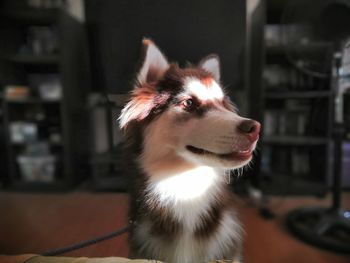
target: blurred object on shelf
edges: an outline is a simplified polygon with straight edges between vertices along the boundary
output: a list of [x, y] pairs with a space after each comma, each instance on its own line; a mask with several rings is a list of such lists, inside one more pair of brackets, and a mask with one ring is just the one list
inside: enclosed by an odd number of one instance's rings
[[[33, 122], [39, 125], [47, 118], [47, 114], [44, 109], [43, 105], [34, 103], [35, 104], [30, 103], [33, 101], [35, 102], [35, 98], [34, 100], [28, 99], [29, 100], [17, 101], [13, 101], [15, 102], [19, 102], [19, 104], [13, 104], [9, 103], [12, 105], [22, 105], [26, 104], [30, 107], [28, 107], [24, 110], [17, 111], [15, 112], [20, 115], [16, 115], [18, 116], [22, 116], [18, 119], [17, 117], [14, 121], [18, 121], [21, 120], [25, 122]], [[23, 102], [24, 104], [20, 103]]]
[[47, 100], [58, 100], [62, 98], [62, 86], [58, 74], [30, 74], [28, 77], [29, 84], [32, 89], [37, 90], [41, 98]]
[[278, 133], [278, 111], [274, 110], [266, 110], [264, 114], [264, 123], [263, 127], [264, 129], [263, 134], [266, 136], [274, 135]]
[[64, 0], [27, 0], [27, 6], [32, 8], [43, 9], [61, 8], [62, 8], [66, 6], [66, 1]]
[[58, 144], [62, 143], [62, 137], [60, 129], [56, 127], [51, 127], [49, 130], [49, 142], [54, 144]]
[[264, 70], [263, 77], [266, 85], [266, 89], [272, 91], [298, 91], [325, 90], [324, 84], [318, 80], [314, 78], [300, 72], [293, 68], [287, 67], [285, 65], [273, 64], [269, 64], [271, 65], [266, 65]]
[[281, 39], [282, 32], [281, 31], [281, 26], [277, 24], [272, 24], [268, 25], [265, 25], [264, 32], [264, 34], [266, 46], [280, 46], [282, 42]]
[[270, 89], [279, 90], [286, 90], [289, 82], [289, 78], [288, 71], [287, 69], [279, 65], [270, 65], [266, 67], [264, 71], [263, 76], [266, 84], [266, 88]]
[[41, 98], [51, 100], [57, 100], [61, 99], [62, 95], [62, 87], [60, 82], [58, 78], [49, 78], [39, 86], [39, 91]]
[[59, 46], [58, 43], [58, 38], [56, 30], [54, 27], [44, 26], [32, 26], [28, 28], [27, 33], [27, 42], [28, 49], [27, 49], [21, 48], [20, 50], [20, 54], [22, 50], [25, 54], [29, 48], [29, 53], [36, 55], [50, 54], [54, 54], [58, 53]]
[[19, 165], [21, 175], [23, 179], [28, 182], [53, 182], [56, 168], [56, 157], [50, 154], [49, 147], [48, 143], [44, 142], [40, 142], [36, 143], [28, 144], [24, 153], [17, 156], [17, 162]]
[[38, 128], [36, 124], [28, 122], [18, 121], [19, 122], [14, 122], [10, 123], [10, 134], [11, 142], [14, 143], [26, 143], [33, 142], [37, 141], [38, 137]]
[[32, 156], [20, 155], [16, 158], [19, 165], [21, 175], [24, 181], [31, 182], [54, 182], [54, 177], [56, 166], [56, 160], [55, 156], [51, 155], [45, 156]]
[[284, 110], [274, 109], [267, 109], [264, 114], [264, 135], [268, 136], [275, 135], [307, 135], [308, 133], [307, 126], [308, 128], [308, 119], [310, 115], [310, 106], [306, 104], [302, 101], [290, 100], [286, 100], [284, 103]]
[[29, 97], [30, 93], [29, 87], [28, 86], [14, 85], [10, 85], [5, 87], [5, 97], [8, 99], [25, 99]]
[[61, 84], [58, 79], [53, 79], [47, 82], [43, 82], [39, 87], [39, 90], [40, 96], [42, 99], [53, 100], [57, 100], [61, 99], [62, 95], [62, 89]]
[[291, 166], [292, 174], [298, 176], [303, 175], [307, 175], [311, 172], [310, 165], [309, 155], [308, 151], [306, 151], [301, 149], [293, 148], [291, 154]]
[[46, 142], [35, 142], [37, 143], [32, 143], [27, 145], [25, 150], [25, 154], [27, 155], [34, 156], [44, 156], [49, 155], [50, 151], [49, 144]]

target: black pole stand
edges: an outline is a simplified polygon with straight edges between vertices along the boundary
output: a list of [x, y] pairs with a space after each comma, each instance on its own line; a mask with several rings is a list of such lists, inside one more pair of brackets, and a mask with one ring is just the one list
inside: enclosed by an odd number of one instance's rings
[[341, 209], [341, 187], [342, 165], [342, 143], [345, 132], [342, 117], [342, 107], [343, 91], [339, 91], [339, 79], [340, 81], [339, 71], [341, 60], [341, 54], [337, 53], [334, 58], [334, 87], [333, 87], [335, 98], [335, 119], [333, 127], [334, 157], [333, 172], [333, 187], [332, 192], [333, 202], [331, 208], [315, 207], [306, 207], [295, 210], [289, 213], [287, 217], [287, 225], [292, 232], [301, 239], [309, 243], [323, 248], [345, 253], [350, 253], [350, 211], [345, 211]]

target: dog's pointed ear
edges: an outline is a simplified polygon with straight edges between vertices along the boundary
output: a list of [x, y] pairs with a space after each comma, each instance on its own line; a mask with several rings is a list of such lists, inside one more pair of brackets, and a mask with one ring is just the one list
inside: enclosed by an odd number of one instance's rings
[[158, 105], [162, 101], [156, 101], [155, 99], [158, 94], [156, 88], [153, 84], [160, 79], [169, 67], [169, 64], [166, 58], [155, 44], [149, 39], [144, 38], [143, 41], [143, 60], [142, 65], [137, 75], [137, 82], [133, 91], [132, 92], [130, 100], [123, 109], [119, 118], [119, 124], [121, 129], [125, 129], [130, 123], [136, 121], [136, 122], [144, 120]]
[[212, 54], [202, 59], [199, 63], [199, 67], [207, 71], [213, 75], [214, 79], [218, 82], [220, 82], [220, 77], [221, 79], [220, 72], [220, 60], [218, 56], [214, 54]]
[[141, 121], [145, 119], [149, 115], [151, 111], [154, 106], [154, 99], [157, 94], [155, 88], [151, 86], [146, 85], [141, 87], [134, 89], [131, 95], [131, 99], [122, 110], [120, 115], [118, 119], [119, 121], [119, 125], [121, 129], [125, 129], [131, 122], [136, 121]]
[[144, 59], [140, 70], [137, 76], [137, 80], [140, 85], [151, 82], [154, 82], [160, 79], [163, 75], [165, 71], [169, 68], [169, 64], [166, 58], [162, 53], [158, 47], [149, 39], [143, 39]]

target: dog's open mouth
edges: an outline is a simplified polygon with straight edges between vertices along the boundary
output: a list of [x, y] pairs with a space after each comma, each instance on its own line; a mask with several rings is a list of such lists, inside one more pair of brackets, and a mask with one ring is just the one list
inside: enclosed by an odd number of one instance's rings
[[252, 151], [251, 149], [233, 152], [225, 154], [219, 154], [211, 152], [210, 151], [199, 148], [189, 145], [187, 145], [186, 148], [189, 151], [195, 154], [200, 155], [209, 155], [221, 158], [221, 159], [232, 160], [236, 160], [234, 159], [241, 160], [245, 160], [249, 159], [252, 155]]

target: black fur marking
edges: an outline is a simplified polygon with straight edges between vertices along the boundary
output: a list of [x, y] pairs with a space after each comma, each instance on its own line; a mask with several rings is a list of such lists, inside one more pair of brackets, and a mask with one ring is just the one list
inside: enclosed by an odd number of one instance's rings
[[219, 221], [223, 218], [222, 217], [223, 212], [221, 207], [217, 204], [213, 204], [209, 210], [204, 214], [200, 217], [200, 223], [196, 228], [194, 234], [196, 238], [200, 238], [202, 239], [211, 237], [216, 230], [217, 232], [217, 230], [220, 225]]
[[181, 223], [173, 217], [170, 210], [160, 204], [158, 196], [154, 194], [151, 190], [147, 189], [148, 185], [147, 180], [144, 175], [138, 175], [138, 182], [134, 185], [136, 186], [134, 194], [134, 203], [131, 204], [132, 208], [130, 211], [130, 220], [137, 222], [145, 221], [150, 223], [151, 228], [150, 230], [152, 235], [167, 239], [170, 237], [174, 238], [178, 235], [182, 233], [183, 227]]
[[153, 209], [150, 212], [149, 217], [152, 223], [151, 231], [153, 235], [161, 237], [167, 239], [170, 237], [174, 238], [175, 237], [182, 233], [183, 229], [183, 228], [182, 224], [175, 219], [169, 212], [167, 208], [158, 207]]
[[207, 112], [211, 109], [211, 107], [204, 105], [199, 107], [194, 111], [195, 116], [201, 118], [199, 117], [204, 117]]
[[193, 77], [199, 79], [199, 80], [205, 78], [212, 77], [212, 75], [206, 71], [202, 69], [198, 68], [187, 68], [183, 69], [179, 68], [176, 64], [172, 64], [169, 68], [165, 73], [163, 77], [158, 83], [157, 88], [158, 86], [158, 91], [169, 91], [174, 95], [175, 95], [179, 94], [182, 90], [184, 84], [184, 80], [188, 77]]

